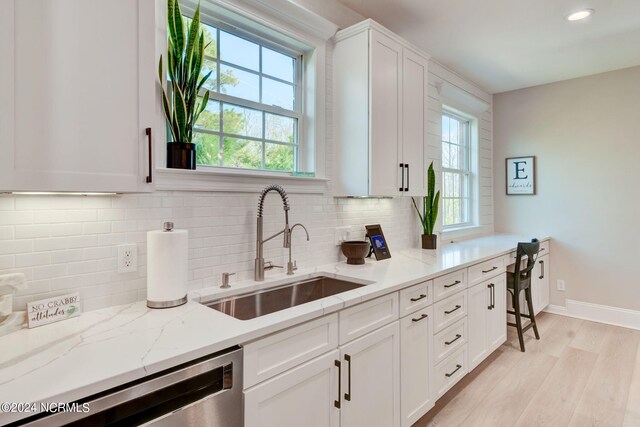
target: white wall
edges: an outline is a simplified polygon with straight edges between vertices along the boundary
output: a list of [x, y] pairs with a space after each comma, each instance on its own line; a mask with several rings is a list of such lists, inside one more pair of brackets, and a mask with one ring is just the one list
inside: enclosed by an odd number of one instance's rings
[[[552, 237], [551, 304], [564, 305], [564, 298], [580, 301], [638, 310], [640, 306], [640, 284], [638, 278], [638, 265], [640, 253], [640, 193], [637, 188], [640, 153], [639, 127], [640, 121], [640, 66], [627, 69], [494, 95], [495, 169], [495, 230]], [[537, 196], [505, 196], [504, 162], [507, 156], [535, 155], [537, 162]], [[563, 293], [555, 291], [556, 279], [565, 279], [567, 291]]]

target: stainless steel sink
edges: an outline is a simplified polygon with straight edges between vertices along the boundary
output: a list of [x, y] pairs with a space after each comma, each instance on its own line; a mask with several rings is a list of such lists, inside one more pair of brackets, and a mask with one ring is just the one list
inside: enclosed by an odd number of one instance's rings
[[206, 306], [241, 320], [251, 319], [337, 294], [361, 287], [366, 285], [325, 276], [320, 276], [287, 284], [282, 286], [204, 303]]

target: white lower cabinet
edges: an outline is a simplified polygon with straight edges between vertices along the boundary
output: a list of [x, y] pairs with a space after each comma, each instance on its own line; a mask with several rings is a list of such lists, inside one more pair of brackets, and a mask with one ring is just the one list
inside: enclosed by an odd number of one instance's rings
[[405, 317], [400, 320], [400, 340], [401, 344], [400, 353], [401, 388], [401, 427], [409, 427], [414, 423], [434, 406], [433, 394], [431, 389], [433, 358], [432, 342], [433, 330], [433, 307], [427, 307]]
[[549, 290], [550, 283], [549, 279], [550, 273], [549, 271], [550, 265], [549, 259], [551, 255], [547, 254], [536, 259], [536, 265], [532, 272], [533, 285], [532, 294], [534, 306], [534, 312], [537, 314], [549, 305], [550, 301], [550, 288]]
[[502, 274], [472, 287], [468, 291], [468, 335], [469, 371], [474, 368], [506, 340], [506, 277]]
[[340, 412], [340, 425], [346, 427], [397, 427], [400, 423], [400, 339], [399, 322], [395, 321], [390, 324], [340, 347], [340, 359], [342, 366], [342, 396]]
[[338, 376], [340, 371], [336, 364], [339, 354], [338, 350], [334, 350], [275, 377], [249, 389], [244, 391], [245, 421], [245, 427], [283, 427], [287, 426], [326, 427], [338, 427], [340, 423], [340, 411], [334, 403], [339, 399], [338, 392]]

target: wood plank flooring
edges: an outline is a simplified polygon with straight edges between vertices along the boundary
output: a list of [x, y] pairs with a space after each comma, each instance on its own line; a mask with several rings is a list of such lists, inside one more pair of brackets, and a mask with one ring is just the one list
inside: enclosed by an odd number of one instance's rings
[[413, 427], [442, 426], [560, 426], [609, 426], [640, 427], [640, 331], [596, 323], [573, 318], [543, 313], [537, 317], [541, 339], [536, 341], [532, 330], [527, 331], [525, 340], [526, 352], [520, 353], [516, 330], [508, 327], [508, 339], [502, 346], [442, 397], [431, 411], [415, 423]]

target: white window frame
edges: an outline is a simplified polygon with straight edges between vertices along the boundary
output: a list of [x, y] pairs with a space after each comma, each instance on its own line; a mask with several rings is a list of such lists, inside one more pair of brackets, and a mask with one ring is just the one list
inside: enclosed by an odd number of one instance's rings
[[[200, 166], [196, 171], [186, 171], [166, 168], [166, 139], [164, 119], [161, 115], [161, 107], [157, 108], [156, 126], [160, 135], [155, 138], [156, 156], [156, 190], [221, 191], [252, 192], [261, 191], [267, 177], [269, 182], [284, 185], [289, 192], [320, 194], [326, 193], [328, 188], [325, 167], [325, 66], [328, 41], [337, 30], [337, 26], [323, 18], [293, 3], [283, 0], [263, 1], [259, 0], [249, 4], [240, 0], [209, 0], [201, 4], [201, 20], [208, 23], [210, 18], [222, 21], [237, 29], [249, 28], [251, 33], [271, 40], [280, 45], [291, 44], [291, 48], [303, 53], [303, 60], [301, 64], [303, 79], [301, 90], [303, 125], [299, 130], [300, 145], [298, 162], [310, 162], [298, 167], [302, 170], [315, 169], [315, 177], [299, 176], [285, 172]], [[166, 8], [162, 7], [156, 19], [159, 32], [165, 36], [157, 39], [157, 56], [166, 51], [166, 25], [160, 24], [166, 22]], [[194, 0], [181, 0], [181, 7], [184, 14], [192, 14], [197, 4]]]
[[[466, 158], [466, 169], [446, 168], [442, 165], [442, 181], [443, 185], [442, 198], [442, 226], [444, 232], [476, 226], [478, 222], [477, 217], [478, 203], [476, 179], [477, 163], [477, 135], [477, 118], [474, 117], [451, 107], [443, 105], [441, 117], [447, 116], [456, 120], [466, 123], [466, 142], [464, 151]], [[467, 221], [462, 223], [445, 224], [444, 199], [456, 199], [467, 200], [467, 210], [466, 215]], [[446, 197], [444, 193], [444, 173], [452, 173], [462, 175], [467, 181], [467, 194], [460, 197]], [[441, 136], [440, 141], [441, 147], [446, 143]]]
[[[304, 122], [302, 90], [304, 85], [302, 66], [304, 59], [304, 52], [280, 45], [248, 32], [237, 28], [232, 28], [225, 23], [203, 14], [200, 22], [216, 29], [217, 33], [216, 41], [217, 45], [217, 52], [220, 52], [220, 30], [290, 57], [295, 59], [294, 78], [293, 84], [262, 72], [262, 55], [260, 55], [259, 71], [252, 70], [238, 65], [205, 55], [205, 59], [216, 63], [216, 78], [219, 87], [221, 80], [221, 65], [230, 66], [259, 77], [260, 95], [262, 95], [262, 76], [287, 84], [294, 85], [294, 109], [290, 110], [283, 108], [229, 95], [204, 88], [200, 90], [199, 96], [203, 96], [209, 91], [209, 100], [248, 108], [263, 113], [261, 138], [243, 135], [230, 134], [223, 131], [223, 108], [221, 108], [220, 129], [217, 131], [194, 127], [193, 132], [218, 136], [220, 149], [222, 146], [224, 137], [229, 137], [260, 142], [262, 146], [261, 168], [247, 169], [252, 171], [273, 172], [279, 172], [266, 169], [266, 143], [290, 146], [294, 148], [294, 170], [289, 173], [298, 172], [299, 164], [300, 141], [306, 142], [303, 134], [305, 129]], [[265, 113], [282, 116], [295, 119], [294, 143], [288, 143], [266, 139]], [[231, 167], [222, 165], [222, 159], [218, 165], [197, 165], [201, 168], [229, 168], [237, 170], [242, 168]], [[289, 171], [279, 171], [285, 173]]]

